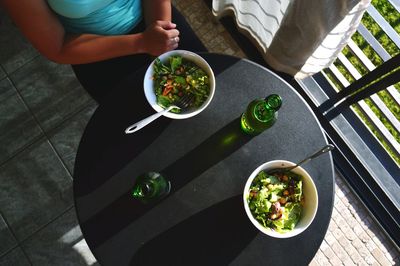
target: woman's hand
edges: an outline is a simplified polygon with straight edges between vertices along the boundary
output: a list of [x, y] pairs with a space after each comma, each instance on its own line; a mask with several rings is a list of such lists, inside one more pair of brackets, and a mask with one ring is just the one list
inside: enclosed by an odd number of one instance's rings
[[165, 21], [157, 20], [149, 25], [143, 33], [143, 37], [145, 53], [155, 56], [157, 56], [163, 53], [174, 49], [178, 47], [179, 39], [179, 32], [176, 28], [176, 24], [169, 21]]

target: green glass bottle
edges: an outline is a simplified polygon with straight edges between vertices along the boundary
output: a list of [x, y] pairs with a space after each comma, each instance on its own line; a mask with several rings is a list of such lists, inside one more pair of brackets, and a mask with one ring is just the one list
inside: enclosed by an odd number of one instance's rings
[[141, 200], [141, 201], [146, 203], [153, 200], [160, 199], [167, 195], [170, 191], [171, 185], [169, 181], [163, 176], [159, 173], [155, 172], [148, 172], [139, 176], [136, 181], [132, 191], [132, 196], [137, 199]]
[[273, 125], [277, 119], [278, 111], [281, 108], [282, 100], [280, 96], [276, 94], [272, 94], [263, 99], [257, 99], [252, 101], [247, 107], [246, 111], [242, 114], [241, 119], [241, 127], [244, 132], [251, 135], [257, 135], [259, 134]]

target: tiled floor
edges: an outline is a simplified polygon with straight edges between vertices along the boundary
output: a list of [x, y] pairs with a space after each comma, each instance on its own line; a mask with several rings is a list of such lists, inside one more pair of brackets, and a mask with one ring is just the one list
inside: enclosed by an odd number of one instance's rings
[[[80, 138], [86, 124], [97, 105], [85, 92], [75, 78], [69, 66], [52, 63], [41, 56], [22, 36], [0, 7], [0, 265], [93, 265], [97, 263], [84, 241], [75, 216], [72, 193], [72, 174], [75, 155]], [[400, 262], [399, 252], [383, 233], [340, 176], [337, 176], [335, 205], [328, 233], [311, 265], [393, 265]], [[244, 57], [244, 54], [221, 25], [213, 19], [209, 10], [202, 0], [175, 0], [175, 4], [181, 10], [210, 51], [229, 54]]]

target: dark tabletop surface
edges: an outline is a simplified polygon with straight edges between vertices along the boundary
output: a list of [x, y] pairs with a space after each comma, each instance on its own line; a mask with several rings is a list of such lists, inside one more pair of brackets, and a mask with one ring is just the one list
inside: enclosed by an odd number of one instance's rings
[[[125, 135], [124, 131], [126, 127], [154, 112], [145, 99], [142, 86], [144, 70], [134, 74], [120, 84], [98, 108], [89, 122], [83, 135], [76, 158], [74, 177], [74, 195], [77, 214], [84, 237], [97, 260], [104, 265], [307, 265], [315, 255], [326, 233], [331, 216], [334, 193], [333, 164], [330, 153], [322, 156], [303, 166], [313, 178], [318, 190], [319, 204], [316, 216], [309, 228], [298, 236], [286, 239], [275, 239], [260, 233], [249, 221], [243, 207], [242, 193], [246, 180], [255, 168], [269, 160], [282, 159], [297, 162], [326, 144], [326, 139], [316, 118], [297, 92], [290, 85], [268, 70], [247, 60], [219, 54], [202, 54], [214, 70], [216, 78], [216, 92], [210, 105], [200, 114], [190, 119], [174, 120], [162, 117], [134, 134]], [[283, 100], [276, 125], [256, 137], [247, 136], [240, 131], [239, 117], [251, 100], [267, 96], [272, 93], [278, 93]], [[159, 171], [171, 180], [172, 187], [169, 196], [158, 202], [144, 204], [131, 198], [130, 193], [137, 176], [146, 171]]]

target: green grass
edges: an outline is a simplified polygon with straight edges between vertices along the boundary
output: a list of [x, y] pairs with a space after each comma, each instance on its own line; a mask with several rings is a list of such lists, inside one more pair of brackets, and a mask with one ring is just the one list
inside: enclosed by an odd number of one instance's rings
[[[365, 13], [362, 19], [362, 23], [375, 37], [385, 50], [393, 57], [400, 53], [400, 49], [396, 45], [386, 34], [376, 22], [372, 18], [368, 13]], [[372, 0], [372, 4], [378, 11], [389, 23], [396, 31], [396, 32], [400, 34], [400, 14], [385, 0]], [[360, 48], [369, 59], [375, 66], [379, 66], [384, 62], [381, 58], [357, 31], [352, 37], [352, 39]], [[395, 156], [395, 154], [390, 148], [381, 135], [369, 121], [361, 109], [355, 104], [353, 108], [367, 126], [374, 134], [396, 162], [400, 165], [400, 158]], [[364, 100], [367, 104], [398, 142], [400, 143], [400, 134], [390, 123], [370, 99], [368, 98]], [[377, 94], [398, 120], [400, 120], [400, 108], [387, 91], [382, 91]], [[346, 45], [342, 52], [362, 76], [370, 72], [352, 52]], [[339, 60], [335, 60], [334, 64], [345, 78], [351, 83], [355, 81], [354, 77], [351, 75]], [[329, 78], [339, 91], [345, 89], [336, 79], [329, 69], [324, 70], [325, 75]], [[400, 93], [400, 84], [396, 84], [395, 87]]]
[[372, 4], [378, 11], [389, 23], [395, 30], [396, 32], [400, 33], [400, 18], [399, 14], [393, 6], [388, 3], [388, 1], [376, 0], [372, 0], [371, 2]]

